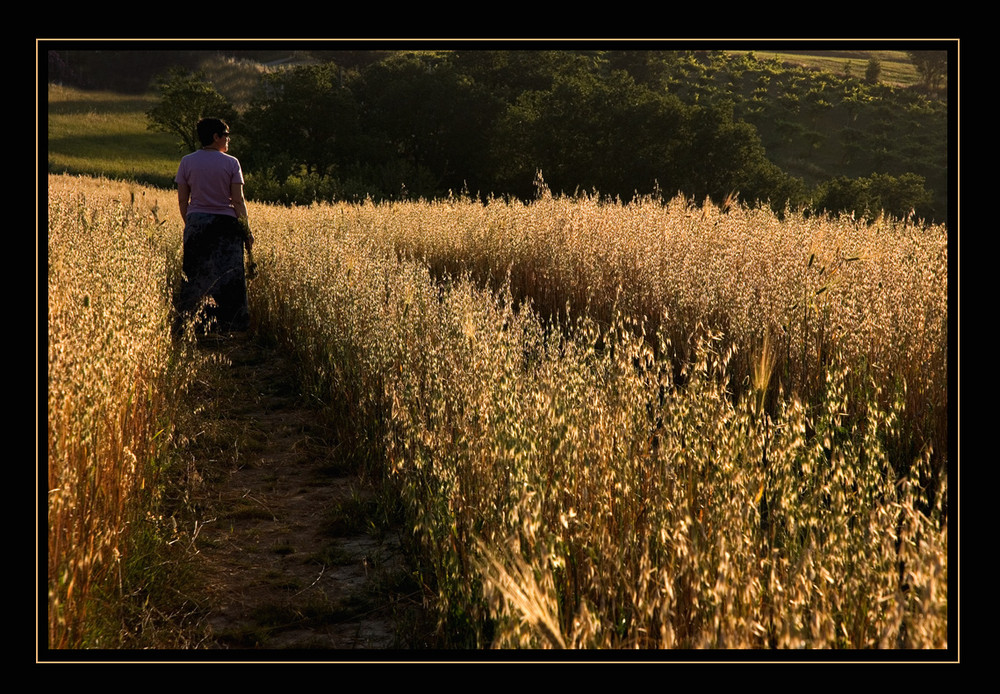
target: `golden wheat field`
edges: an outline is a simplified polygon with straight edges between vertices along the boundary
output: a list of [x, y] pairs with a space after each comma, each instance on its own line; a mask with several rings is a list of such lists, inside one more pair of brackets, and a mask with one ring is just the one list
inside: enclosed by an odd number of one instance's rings
[[[475, 648], [941, 648], [948, 647], [948, 476], [949, 462], [948, 231], [889, 219], [866, 223], [674, 200], [619, 202], [542, 195], [532, 202], [452, 200], [276, 207], [250, 204], [259, 276], [249, 287], [254, 330], [277, 340], [303, 362], [303, 386], [351, 426], [353, 440], [405, 508], [426, 577], [437, 591], [440, 623], [462, 628]], [[49, 178], [48, 277], [49, 594], [50, 644], [74, 644], [94, 591], [107, 591], [130, 546], [129, 534], [155, 511], [157, 463], [169, 448], [173, 412], [199, 356], [188, 342], [170, 340], [170, 294], [179, 274], [181, 225], [173, 192], [101, 180], [54, 176]]]

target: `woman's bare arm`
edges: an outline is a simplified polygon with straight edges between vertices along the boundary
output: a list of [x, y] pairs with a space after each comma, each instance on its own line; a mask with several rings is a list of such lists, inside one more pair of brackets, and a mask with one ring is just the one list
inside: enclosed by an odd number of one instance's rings
[[186, 220], [186, 216], [190, 199], [191, 187], [185, 183], [178, 183], [178, 198], [179, 208], [182, 220]]

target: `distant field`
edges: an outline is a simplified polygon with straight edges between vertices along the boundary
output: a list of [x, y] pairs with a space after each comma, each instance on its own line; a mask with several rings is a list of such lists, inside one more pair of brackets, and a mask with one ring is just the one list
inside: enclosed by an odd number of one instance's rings
[[98, 175], [119, 179], [133, 179], [167, 187], [172, 179], [181, 153], [173, 136], [148, 130], [145, 112], [154, 102], [154, 96], [133, 96], [107, 92], [90, 92], [49, 84], [48, 100], [47, 159], [49, 172]]
[[761, 59], [776, 58], [783, 62], [796, 64], [809, 68], [821, 69], [842, 76], [850, 63], [851, 74], [857, 77], [863, 77], [869, 60], [873, 57], [878, 58], [881, 63], [880, 81], [895, 86], [911, 86], [919, 82], [920, 76], [915, 67], [907, 56], [905, 51], [880, 50], [831, 51], [821, 53], [817, 51], [791, 51], [779, 52], [754, 50], [754, 54]]

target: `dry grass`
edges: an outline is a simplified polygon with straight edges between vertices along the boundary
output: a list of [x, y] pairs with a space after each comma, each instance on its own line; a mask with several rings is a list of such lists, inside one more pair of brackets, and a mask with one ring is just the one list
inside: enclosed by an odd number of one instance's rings
[[345, 408], [366, 448], [383, 451], [391, 477], [406, 505], [445, 627], [476, 644], [506, 647], [941, 647], [947, 644], [946, 438], [946, 233], [940, 228], [917, 230], [885, 219], [867, 227], [848, 220], [778, 220], [767, 212], [644, 202], [627, 205], [544, 198], [531, 205], [459, 201], [318, 207], [261, 213], [261, 256], [270, 279], [255, 289], [269, 327], [303, 355], [316, 395]]
[[[250, 286], [255, 328], [284, 344], [302, 360], [304, 385], [351, 427], [354, 446], [404, 503], [427, 587], [433, 590], [442, 626], [465, 646], [620, 648], [941, 648], [947, 646], [947, 233], [883, 220], [867, 226], [848, 220], [777, 218], [765, 211], [644, 201], [628, 204], [542, 197], [534, 203], [452, 201], [252, 209], [260, 278]], [[89, 434], [69, 429], [62, 439], [83, 442]], [[73, 341], [72, 355], [102, 339]], [[85, 384], [92, 376], [59, 366]]]
[[[153, 212], [155, 201], [142, 189], [94, 179], [50, 178], [47, 263], [48, 399], [47, 497], [48, 515], [48, 643], [51, 648], [113, 647], [142, 627], [124, 624], [123, 603], [136, 553], [159, 531], [160, 520], [153, 515], [163, 466], [169, 449], [174, 401], [185, 378], [170, 340], [170, 287], [174, 252], [165, 239], [178, 232], [176, 225], [161, 225]], [[152, 567], [133, 567], [148, 578]]]

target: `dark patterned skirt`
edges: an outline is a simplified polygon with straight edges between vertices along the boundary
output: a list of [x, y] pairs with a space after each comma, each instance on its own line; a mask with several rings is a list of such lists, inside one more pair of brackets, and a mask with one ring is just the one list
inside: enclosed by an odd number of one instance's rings
[[211, 329], [222, 331], [241, 331], [249, 328], [249, 318], [246, 279], [244, 264], [244, 232], [236, 218], [226, 215], [191, 213], [187, 215], [183, 244], [183, 277], [178, 302], [179, 313], [187, 319], [202, 311], [210, 321]]

